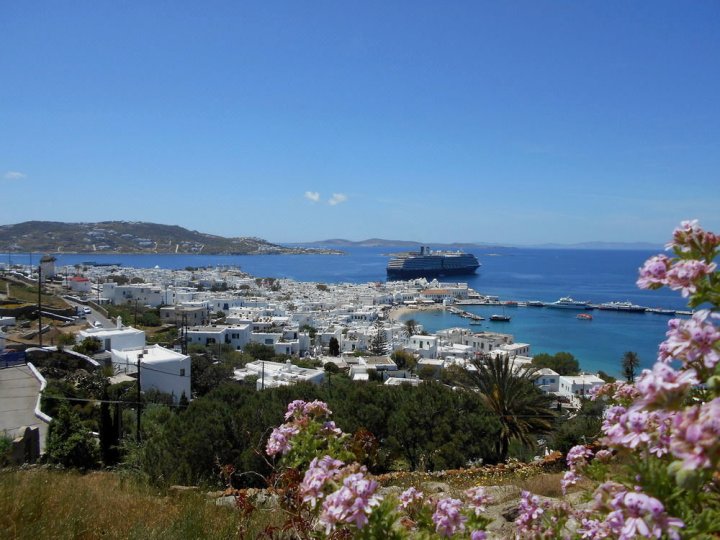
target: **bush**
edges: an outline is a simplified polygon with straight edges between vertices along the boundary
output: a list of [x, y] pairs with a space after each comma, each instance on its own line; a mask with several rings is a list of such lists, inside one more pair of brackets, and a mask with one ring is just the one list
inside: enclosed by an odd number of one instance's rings
[[78, 416], [68, 407], [64, 405], [60, 409], [57, 415], [50, 424], [46, 444], [46, 458], [49, 463], [59, 464], [64, 466], [85, 469], [97, 467], [99, 455], [97, 444], [90, 432], [83, 426]]

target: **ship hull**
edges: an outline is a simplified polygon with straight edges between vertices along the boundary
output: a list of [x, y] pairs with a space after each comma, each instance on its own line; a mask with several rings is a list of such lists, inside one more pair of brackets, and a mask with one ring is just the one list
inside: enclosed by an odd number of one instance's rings
[[424, 277], [429, 278], [451, 276], [471, 275], [475, 274], [478, 267], [470, 267], [466, 268], [456, 268], [450, 269], [446, 268], [440, 269], [387, 269], [387, 278], [390, 280], [401, 280], [414, 279]]

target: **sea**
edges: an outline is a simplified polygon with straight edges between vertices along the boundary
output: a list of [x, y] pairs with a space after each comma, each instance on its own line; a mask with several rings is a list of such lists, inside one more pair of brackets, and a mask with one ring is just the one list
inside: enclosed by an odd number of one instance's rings
[[[465, 282], [481, 294], [494, 295], [503, 300], [552, 302], [564, 296], [593, 303], [627, 301], [649, 307], [687, 309], [684, 299], [678, 293], [662, 289], [654, 291], [641, 290], [635, 285], [638, 269], [646, 259], [658, 252], [651, 251], [503, 248], [472, 248], [482, 265], [475, 275], [453, 278]], [[638, 353], [643, 368], [650, 368], [656, 359], [658, 346], [665, 336], [669, 316], [650, 313], [627, 313], [593, 310], [591, 321], [577, 320], [577, 311], [528, 307], [485, 306], [463, 306], [465, 310], [487, 317], [481, 326], [468, 326], [470, 321], [444, 310], [415, 312], [405, 318], [412, 318], [429, 332], [451, 327], [466, 326], [476, 331], [496, 331], [512, 334], [517, 342], [529, 343], [533, 354], [566, 351], [578, 358], [583, 369], [590, 372], [601, 370], [619, 377], [621, 359], [626, 350]], [[81, 264], [91, 262], [103, 264], [116, 263], [129, 267], [180, 269], [191, 267], [234, 266], [257, 277], [270, 277], [326, 283], [357, 283], [386, 281], [385, 268], [390, 254], [408, 250], [401, 247], [347, 247], [344, 255], [250, 255], [246, 256], [145, 254], [55, 254], [58, 266]], [[39, 254], [0, 254], [1, 263], [28, 264], [39, 261]], [[504, 314], [511, 317], [511, 322], [490, 322], [490, 314]]]

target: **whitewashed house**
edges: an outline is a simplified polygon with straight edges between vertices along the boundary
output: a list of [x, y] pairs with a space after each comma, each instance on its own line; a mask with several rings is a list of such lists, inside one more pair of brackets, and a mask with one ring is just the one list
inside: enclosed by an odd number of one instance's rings
[[74, 276], [68, 279], [68, 285], [70, 289], [74, 292], [79, 293], [90, 293], [92, 289], [90, 280], [88, 278], [81, 276]]
[[438, 337], [436, 336], [414, 335], [409, 338], [407, 345], [403, 348], [408, 351], [414, 354], [418, 354], [420, 357], [432, 359], [437, 358], [438, 344]]
[[604, 385], [605, 381], [596, 375], [592, 374], [583, 374], [574, 376], [559, 376], [559, 383], [558, 394], [569, 397], [575, 396], [580, 397], [588, 397], [590, 394], [590, 390], [596, 387]]
[[184, 393], [187, 399], [191, 399], [191, 361], [190, 357], [156, 344], [151, 346], [119, 350], [111, 349], [111, 360], [116, 373], [137, 374], [139, 361], [140, 373], [140, 385], [142, 392], [153, 389], [164, 393], [171, 394], [176, 404]]
[[121, 318], [118, 316], [116, 328], [92, 328], [80, 330], [75, 339], [79, 343], [88, 338], [93, 338], [100, 342], [102, 350], [107, 351], [114, 349], [120, 350], [144, 347], [146, 343], [145, 332], [136, 328], [123, 326]]
[[257, 377], [256, 387], [258, 391], [267, 388], [272, 388], [291, 385], [300, 382], [308, 382], [316, 384], [322, 384], [325, 379], [325, 372], [323, 369], [305, 368], [293, 365], [289, 360], [284, 363], [277, 362], [256, 360], [247, 364], [244, 368], [236, 369], [234, 373], [234, 378], [241, 381], [250, 376]]

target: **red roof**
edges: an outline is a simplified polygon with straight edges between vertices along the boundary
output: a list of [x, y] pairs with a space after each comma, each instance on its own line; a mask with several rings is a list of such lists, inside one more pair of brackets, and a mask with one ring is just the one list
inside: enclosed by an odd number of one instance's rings
[[90, 279], [83, 277], [78, 276], [70, 278], [70, 281], [79, 282], [88, 282], [89, 280]]

